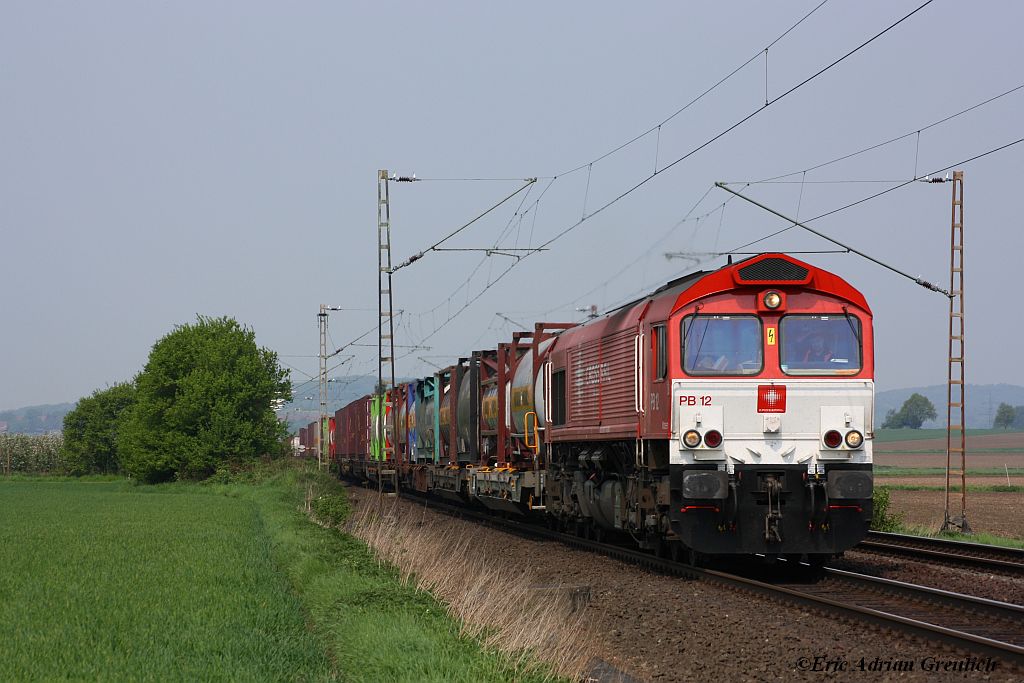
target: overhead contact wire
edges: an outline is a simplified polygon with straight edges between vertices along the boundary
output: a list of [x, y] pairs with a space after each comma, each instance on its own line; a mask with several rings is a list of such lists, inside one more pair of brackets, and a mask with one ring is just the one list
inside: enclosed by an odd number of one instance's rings
[[662, 121], [611, 150], [586, 163], [554, 176], [555, 178], [577, 172], [606, 158], [644, 138], [657, 130], [660, 137], [660, 128], [674, 119], [727, 81], [744, 68], [761, 56], [764, 51], [773, 46], [801, 24], [819, 9], [829, 1], [824, 0], [787, 29], [764, 48], [759, 50], [742, 64], [691, 100]]
[[541, 245], [541, 247], [546, 247], [570, 232], [587, 220], [600, 213], [646, 184], [654, 178], [682, 162], [740, 126], [783, 99], [833, 68], [896, 27], [935, 1], [927, 0], [925, 2], [884, 29], [778, 96], [764, 106], [757, 109], [659, 170], [646, 177], [585, 217], [565, 229]]

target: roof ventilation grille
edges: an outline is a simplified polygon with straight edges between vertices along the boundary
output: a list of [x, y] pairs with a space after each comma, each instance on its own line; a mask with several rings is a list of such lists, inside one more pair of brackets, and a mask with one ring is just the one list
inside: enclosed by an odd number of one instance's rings
[[739, 269], [739, 279], [743, 281], [801, 281], [807, 278], [809, 272], [806, 268], [786, 259], [778, 258], [766, 258]]

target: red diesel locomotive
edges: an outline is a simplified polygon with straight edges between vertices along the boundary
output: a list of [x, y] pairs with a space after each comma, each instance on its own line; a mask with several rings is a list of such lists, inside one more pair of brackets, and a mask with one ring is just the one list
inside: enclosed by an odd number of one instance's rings
[[814, 563], [852, 547], [865, 536], [871, 517], [874, 382], [871, 312], [863, 296], [842, 278], [783, 254], [769, 253], [673, 281], [653, 293], [583, 324], [541, 323], [492, 350], [477, 351], [435, 375], [400, 384], [383, 400], [365, 396], [335, 413], [335, 459], [340, 473], [509, 512], [542, 517], [553, 526], [596, 537], [610, 532], [631, 535], [641, 547], [678, 556], [750, 554], [805, 556]]

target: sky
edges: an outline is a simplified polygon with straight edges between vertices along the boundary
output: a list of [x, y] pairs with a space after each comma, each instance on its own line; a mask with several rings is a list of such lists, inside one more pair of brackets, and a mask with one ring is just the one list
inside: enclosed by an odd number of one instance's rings
[[[696, 268], [719, 268], [727, 251], [823, 251], [836, 247], [798, 229], [740, 248], [790, 224], [713, 186], [719, 180], [789, 216], [810, 219], [929, 172], [956, 164], [1024, 137], [1024, 88], [936, 126], [930, 124], [1024, 84], [1020, 36], [1024, 7], [1010, 0], [968, 4], [937, 0], [804, 85], [790, 91], [924, 2], [808, 2], [652, 3], [60, 2], [0, 2], [0, 290], [4, 299], [0, 344], [0, 408], [70, 401], [138, 373], [157, 339], [198, 315], [228, 315], [253, 328], [259, 343], [278, 352], [300, 382], [317, 373], [319, 305], [340, 307], [329, 315], [333, 378], [375, 373], [377, 178], [379, 168], [422, 181], [390, 184], [393, 259], [400, 262], [501, 203], [442, 246], [503, 251], [434, 251], [393, 275], [400, 376], [424, 375], [462, 355], [509, 339], [518, 322], [583, 320], [590, 305], [605, 311]], [[1024, 384], [1019, 348], [1024, 326], [1009, 285], [1024, 246], [1019, 208], [1024, 142], [964, 164], [967, 381]], [[875, 316], [878, 389], [942, 384], [946, 376], [948, 299], [852, 254], [816, 253], [797, 256], [840, 275], [866, 294]], [[948, 286], [951, 184], [911, 184], [813, 222], [811, 226], [914, 276]], [[811, 167], [910, 133], [897, 141], [822, 168]], [[752, 61], [681, 113], [671, 116], [753, 57]], [[744, 183], [792, 173], [777, 183]]]

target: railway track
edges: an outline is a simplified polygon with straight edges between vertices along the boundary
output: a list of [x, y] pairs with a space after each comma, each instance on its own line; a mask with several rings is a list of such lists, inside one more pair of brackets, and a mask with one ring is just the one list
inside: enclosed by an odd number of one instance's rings
[[[807, 581], [793, 581], [791, 570], [767, 579], [754, 577], [767, 572], [749, 567], [733, 572], [697, 567], [663, 558], [632, 548], [586, 539], [516, 520], [500, 518], [431, 499], [428, 504], [439, 511], [470, 519], [526, 537], [552, 540], [667, 574], [688, 577], [751, 593], [899, 631], [957, 648], [975, 656], [990, 656], [1024, 670], [1024, 606], [1017, 605], [829, 568], [813, 578], [810, 567], [803, 567]], [[402, 494], [422, 504], [424, 498]]]
[[869, 531], [868, 537], [856, 546], [856, 550], [881, 555], [907, 558], [984, 570], [995, 573], [1008, 574], [1024, 578], [1024, 550], [945, 539]]

